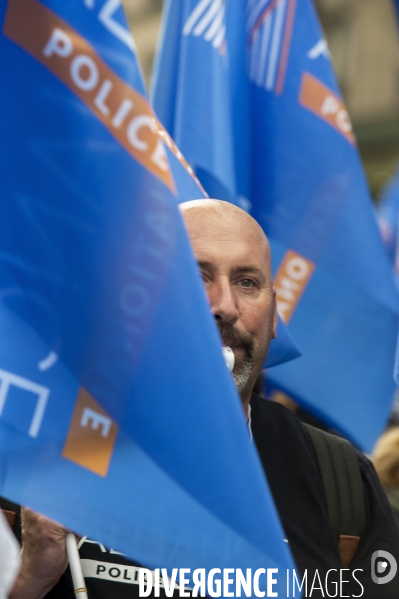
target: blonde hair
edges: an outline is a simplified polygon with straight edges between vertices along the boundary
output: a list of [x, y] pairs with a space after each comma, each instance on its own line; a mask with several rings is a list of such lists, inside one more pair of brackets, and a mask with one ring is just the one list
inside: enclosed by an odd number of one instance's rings
[[378, 440], [373, 452], [372, 459], [381, 482], [384, 487], [388, 487], [399, 486], [399, 426], [398, 426], [385, 432]]

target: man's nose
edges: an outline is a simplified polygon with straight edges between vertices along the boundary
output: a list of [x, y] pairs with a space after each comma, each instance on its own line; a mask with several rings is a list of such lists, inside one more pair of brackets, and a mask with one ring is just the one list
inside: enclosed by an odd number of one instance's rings
[[234, 324], [238, 318], [239, 314], [237, 303], [233, 290], [229, 282], [220, 281], [218, 282], [214, 282], [210, 289], [208, 287], [208, 295], [211, 306], [211, 311], [216, 320], [229, 323]]

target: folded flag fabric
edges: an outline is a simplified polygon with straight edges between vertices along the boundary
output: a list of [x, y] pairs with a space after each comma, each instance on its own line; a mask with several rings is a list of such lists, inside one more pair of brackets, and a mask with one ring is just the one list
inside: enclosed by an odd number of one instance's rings
[[263, 367], [265, 369], [271, 368], [298, 358], [302, 355], [300, 350], [285, 324], [279, 316], [278, 319], [276, 334], [276, 338], [271, 340], [268, 352]]
[[272, 369], [268, 374], [274, 385], [294, 397], [309, 411], [346, 435], [361, 448], [370, 450], [387, 421], [394, 390], [393, 372], [399, 302], [377, 226], [349, 118], [337, 87], [328, 52], [311, 0], [248, 0], [244, 2], [225, 2], [221, 0], [167, 0], [165, 7], [162, 39], [154, 73], [153, 104], [159, 119], [177, 143], [209, 194], [233, 202], [249, 211], [263, 227], [271, 243], [279, 312], [301, 350], [302, 358]]
[[[220, 350], [220, 343], [176, 204], [203, 194], [181, 153], [156, 120], [146, 98], [130, 35], [120, 1], [68, 3], [61, 0], [0, 0], [2, 76], [0, 134], [0, 230], [0, 495], [36, 510], [151, 567], [292, 567], [292, 563], [259, 461], [250, 442], [240, 403]], [[251, 509], [255, 499], [260, 509]]]

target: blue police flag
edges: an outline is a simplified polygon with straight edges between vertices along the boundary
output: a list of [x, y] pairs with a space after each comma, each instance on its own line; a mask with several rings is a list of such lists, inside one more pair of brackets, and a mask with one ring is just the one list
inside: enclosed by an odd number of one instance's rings
[[369, 450], [386, 423], [394, 390], [393, 369], [397, 330], [398, 298], [376, 224], [351, 125], [336, 84], [327, 48], [311, 0], [248, 0], [244, 2], [226, 2], [222, 0], [167, 0], [164, 15], [163, 34], [154, 74], [153, 103], [158, 118], [172, 136], [192, 166], [210, 196], [232, 201], [250, 212], [263, 227], [271, 243], [279, 312], [301, 349], [301, 359], [280, 366], [267, 373], [274, 385], [298, 399], [305, 408], [345, 434], [360, 447]]
[[32, 508], [151, 567], [223, 568], [292, 567], [292, 563], [259, 461], [250, 440], [240, 404], [220, 350], [220, 342], [177, 208], [177, 202], [203, 195], [178, 149], [156, 120], [146, 98], [134, 50], [120, 2], [64, 2], [60, 0], [1, 0], [1, 153], [0, 262], [0, 495]]

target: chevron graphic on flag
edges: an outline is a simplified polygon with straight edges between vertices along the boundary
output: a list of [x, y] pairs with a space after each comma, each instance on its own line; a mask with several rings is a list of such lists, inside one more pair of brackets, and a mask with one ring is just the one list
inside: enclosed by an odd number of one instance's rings
[[251, 0], [247, 5], [248, 60], [247, 67], [249, 79], [257, 85], [277, 94], [282, 93], [291, 39], [296, 0]]
[[225, 49], [225, 35], [226, 31], [225, 20], [225, 12], [226, 4], [225, 0], [200, 0], [191, 13], [184, 26], [183, 31], [184, 36], [193, 35], [197, 37], [201, 37], [206, 41], [212, 43], [213, 47], [223, 53]]

